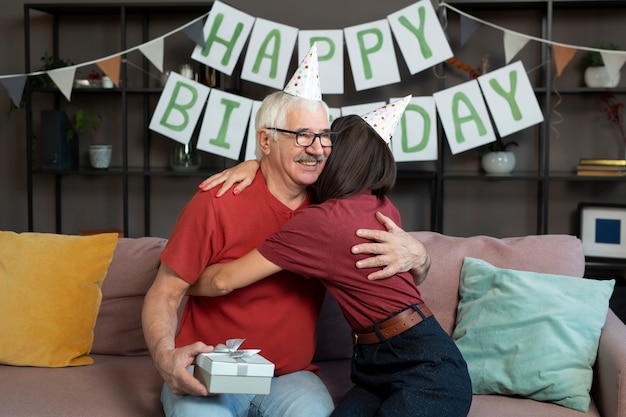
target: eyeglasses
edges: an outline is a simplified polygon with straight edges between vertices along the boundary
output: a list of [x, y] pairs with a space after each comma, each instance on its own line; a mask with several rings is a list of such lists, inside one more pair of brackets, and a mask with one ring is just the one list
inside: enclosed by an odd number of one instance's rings
[[294, 131], [287, 130], [273, 127], [266, 128], [277, 132], [295, 135], [296, 144], [299, 146], [306, 147], [312, 146], [316, 138], [320, 138], [320, 143], [322, 147], [332, 147], [337, 139], [338, 133], [336, 132], [326, 131], [319, 133], [315, 133], [305, 129]]

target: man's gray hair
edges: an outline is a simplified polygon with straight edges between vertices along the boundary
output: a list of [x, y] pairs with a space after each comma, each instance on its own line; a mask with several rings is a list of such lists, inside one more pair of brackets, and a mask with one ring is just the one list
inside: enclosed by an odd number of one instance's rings
[[[307, 99], [289, 94], [282, 91], [277, 91], [265, 97], [256, 115], [255, 124], [255, 131], [257, 134], [260, 129], [271, 127], [283, 128], [285, 125], [286, 118], [290, 111], [295, 108], [301, 108], [311, 112], [315, 112], [319, 110], [320, 106], [324, 108], [327, 115], [330, 114], [326, 102]], [[263, 153], [257, 145], [255, 154], [257, 161], [261, 160]], [[278, 136], [278, 132], [270, 132], [272, 139], [277, 140]], [[257, 136], [253, 137], [256, 141]]]

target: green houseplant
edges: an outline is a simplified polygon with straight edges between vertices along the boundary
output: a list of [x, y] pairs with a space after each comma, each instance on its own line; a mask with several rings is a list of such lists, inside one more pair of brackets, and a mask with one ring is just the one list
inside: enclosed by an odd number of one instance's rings
[[81, 107], [79, 107], [76, 111], [74, 115], [74, 129], [70, 129], [67, 133], [66, 139], [71, 140], [79, 133], [83, 133], [87, 127], [96, 135], [100, 128], [102, 120], [102, 116], [101, 114], [88, 111]]
[[496, 141], [495, 141], [483, 146], [486, 152], [508, 152], [510, 147], [518, 146], [518, 143], [514, 141], [505, 142], [499, 135], [496, 135]]
[[[67, 140], [71, 140], [79, 134], [89, 130], [96, 136], [101, 127], [102, 119], [102, 114], [88, 111], [79, 106], [74, 115], [74, 129], [70, 129], [67, 134]], [[108, 144], [102, 144], [94, 143], [89, 146], [89, 158], [92, 167], [98, 169], [105, 169], [109, 168], [112, 154], [112, 145]]]
[[[582, 57], [582, 62], [585, 67], [591, 67], [604, 66], [604, 61], [603, 61], [601, 53], [597, 51], [586, 51]], [[618, 50], [621, 48], [613, 43], [609, 42], [601, 45], [594, 49], [609, 50]]]
[[[48, 71], [73, 65], [75, 64], [69, 59], [56, 58], [48, 54], [46, 51], [43, 56], [39, 59], [42, 63], [41, 68], [40, 66], [39, 71]], [[43, 74], [32, 77], [30, 77], [29, 80], [31, 87], [36, 88], [50, 88], [55, 87], [55, 85], [51, 78], [46, 74]]]

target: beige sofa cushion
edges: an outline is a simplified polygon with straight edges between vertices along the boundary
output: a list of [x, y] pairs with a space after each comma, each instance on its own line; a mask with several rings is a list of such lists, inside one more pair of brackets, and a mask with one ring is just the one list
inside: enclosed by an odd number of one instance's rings
[[159, 256], [166, 243], [166, 239], [153, 237], [133, 238], [120, 238], [102, 288], [102, 300], [94, 331], [94, 341], [91, 353], [109, 355], [147, 355], [148, 353], [141, 326], [141, 314], [144, 296], [154, 280], [160, 263]]
[[89, 366], [46, 369], [30, 367], [0, 366], [0, 416], [9, 417], [162, 417], [163, 413], [160, 398], [163, 381], [155, 369], [149, 356], [124, 357], [120, 356], [92, 355], [95, 364]]

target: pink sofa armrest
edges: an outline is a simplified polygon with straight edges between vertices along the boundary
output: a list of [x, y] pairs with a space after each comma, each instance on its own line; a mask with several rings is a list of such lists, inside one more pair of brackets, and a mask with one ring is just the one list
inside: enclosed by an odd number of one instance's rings
[[603, 417], [626, 417], [626, 325], [609, 309], [606, 322], [601, 333], [596, 364], [592, 394], [597, 407]]

